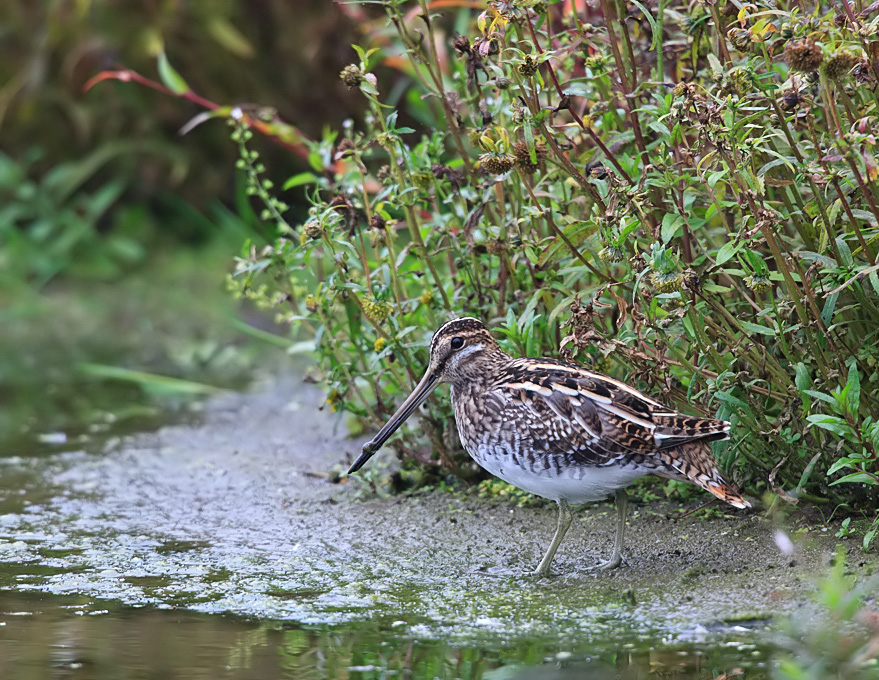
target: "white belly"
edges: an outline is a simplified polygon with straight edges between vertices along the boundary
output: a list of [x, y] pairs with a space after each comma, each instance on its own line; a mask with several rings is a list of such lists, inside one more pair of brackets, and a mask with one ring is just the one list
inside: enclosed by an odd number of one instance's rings
[[627, 468], [612, 465], [605, 467], [577, 467], [557, 474], [553, 471], [531, 472], [500, 457], [473, 457], [485, 469], [493, 475], [517, 487], [541, 497], [557, 501], [564, 500], [574, 504], [580, 504], [600, 500], [612, 495], [619, 489], [627, 487], [637, 479], [651, 472], [645, 469]]

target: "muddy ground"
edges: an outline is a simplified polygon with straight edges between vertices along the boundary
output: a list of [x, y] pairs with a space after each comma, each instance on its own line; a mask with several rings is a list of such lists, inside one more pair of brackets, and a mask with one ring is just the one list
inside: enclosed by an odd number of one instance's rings
[[631, 504], [624, 567], [610, 573], [590, 573], [583, 568], [608, 556], [616, 512], [606, 503], [581, 508], [553, 564], [557, 577], [539, 581], [529, 576], [552, 536], [556, 517], [555, 506], [520, 508], [470, 495], [438, 491], [420, 495], [361, 500], [363, 486], [331, 483], [319, 474], [352, 460], [363, 440], [349, 440], [336, 415], [316, 410], [322, 399], [318, 389], [289, 378], [265, 384], [247, 394], [226, 394], [206, 404], [197, 424], [172, 426], [112, 443], [100, 451], [71, 451], [38, 457], [0, 457], [0, 588], [81, 594], [133, 604], [231, 613], [306, 623], [332, 623], [370, 619], [415, 636], [540, 635], [614, 636], [625, 630], [631, 639], [701, 639], [716, 631], [743, 630], [783, 613], [809, 606], [814, 577], [824, 572], [838, 545], [846, 545], [852, 567], [866, 575], [873, 567], [855, 543], [834, 538], [835, 529], [784, 527], [796, 547], [793, 555], [781, 552], [774, 534], [777, 528], [761, 511], [730, 511], [720, 518], [668, 520], [682, 509], [670, 503]]

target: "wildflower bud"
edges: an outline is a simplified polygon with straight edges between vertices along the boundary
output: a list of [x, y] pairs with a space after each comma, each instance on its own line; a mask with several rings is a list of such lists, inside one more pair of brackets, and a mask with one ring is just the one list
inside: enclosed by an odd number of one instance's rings
[[524, 59], [517, 65], [517, 70], [519, 74], [526, 78], [534, 75], [538, 70], [539, 65], [531, 55], [525, 55]]
[[794, 33], [791, 24], [788, 22], [784, 22], [781, 26], [780, 33], [781, 37], [785, 40], [790, 40], [793, 36]]
[[680, 290], [684, 279], [683, 274], [679, 271], [665, 272], [667, 273], [655, 272], [651, 273], [651, 282], [657, 293], [662, 294], [671, 293]]
[[768, 276], [760, 274], [754, 274], [745, 277], [744, 281], [748, 288], [754, 292], [754, 293], [761, 294], [771, 289], [771, 283]]
[[784, 58], [790, 67], [792, 71], [804, 73], [808, 73], [817, 70], [823, 61], [823, 55], [820, 46], [810, 40], [804, 39], [788, 43], [784, 50]]
[[394, 143], [394, 137], [392, 134], [385, 132], [381, 132], [376, 135], [375, 140], [379, 145], [385, 148], [390, 148]]
[[606, 245], [599, 253], [599, 257], [603, 262], [608, 263], [621, 262], [624, 257], [624, 253], [623, 249], [615, 245]]
[[506, 90], [510, 88], [513, 82], [509, 79], [504, 77], [500, 77], [495, 80], [495, 86], [500, 90]]
[[733, 46], [740, 52], [745, 53], [751, 50], [752, 40], [749, 30], [742, 28], [732, 28], [727, 32], [727, 36]]
[[509, 171], [515, 165], [515, 157], [509, 154], [501, 153], [490, 153], [480, 155], [479, 160], [479, 166], [491, 174], [498, 175]]
[[585, 60], [585, 66], [592, 70], [594, 74], [599, 74], [605, 72], [609, 64], [609, 56], [602, 54], [596, 54], [589, 57]]
[[604, 180], [608, 177], [608, 173], [605, 167], [601, 164], [597, 164], [589, 169], [589, 174], [591, 178]]
[[326, 403], [330, 408], [333, 413], [336, 413], [342, 400], [340, 393], [337, 389], [332, 389], [328, 394], [326, 399]]
[[418, 297], [420, 303], [423, 305], [430, 305], [434, 299], [432, 292], [428, 290]]
[[351, 64], [341, 70], [340, 77], [343, 82], [349, 89], [360, 85], [363, 80], [363, 73], [357, 65]]
[[365, 300], [362, 303], [363, 311], [369, 320], [376, 324], [387, 320], [393, 311], [393, 307], [386, 302], [379, 301], [374, 298]]
[[424, 170], [416, 170], [411, 175], [412, 184], [420, 189], [425, 190], [429, 188], [432, 184], [434, 177], [431, 172]]
[[376, 176], [379, 181], [383, 182], [389, 178], [391, 173], [390, 172], [390, 167], [387, 165], [382, 165], [377, 172]]
[[305, 301], [305, 306], [308, 311], [313, 313], [317, 311], [318, 307], [317, 301], [314, 295], [307, 295]]
[[311, 219], [307, 221], [303, 226], [303, 231], [304, 235], [311, 239], [316, 240], [321, 238], [323, 234], [323, 229], [319, 221]]
[[853, 53], [847, 50], [837, 50], [827, 61], [825, 67], [825, 72], [828, 78], [832, 80], [836, 80], [843, 77], [848, 74], [851, 70], [859, 61], [859, 57]]
[[386, 338], [380, 337], [375, 340], [374, 345], [374, 352], [379, 353], [383, 351], [387, 345]]

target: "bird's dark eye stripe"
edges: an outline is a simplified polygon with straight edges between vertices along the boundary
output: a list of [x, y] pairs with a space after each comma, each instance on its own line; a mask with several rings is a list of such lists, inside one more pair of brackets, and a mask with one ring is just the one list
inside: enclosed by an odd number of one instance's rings
[[454, 337], [451, 342], [451, 348], [455, 350], [463, 348], [464, 343], [463, 339], [460, 337]]

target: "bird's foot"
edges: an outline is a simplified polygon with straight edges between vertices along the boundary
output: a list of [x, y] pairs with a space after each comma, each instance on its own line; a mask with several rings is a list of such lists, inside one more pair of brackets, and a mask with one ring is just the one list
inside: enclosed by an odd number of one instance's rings
[[622, 564], [622, 558], [621, 554], [615, 554], [608, 560], [587, 568], [586, 571], [592, 571], [596, 572], [601, 571], [606, 571], [614, 569], [618, 567]]

